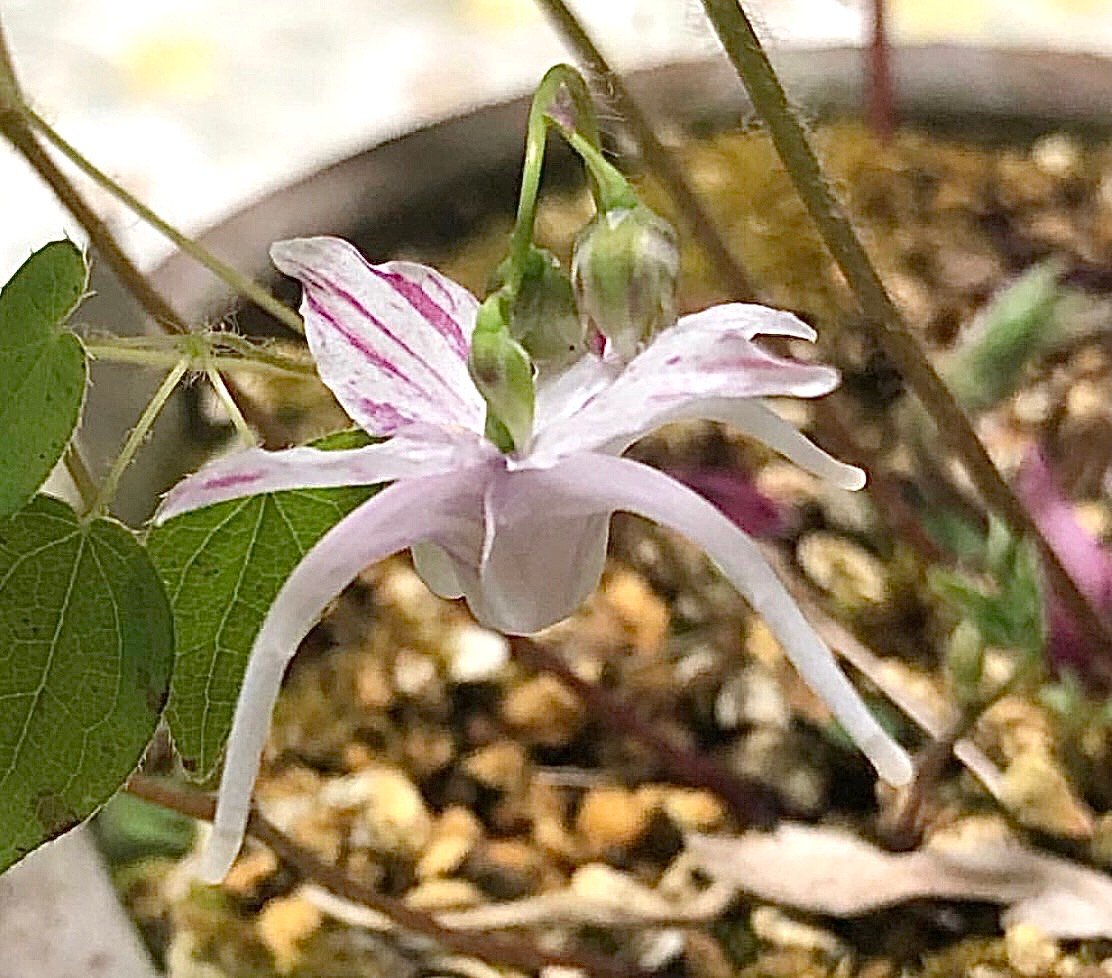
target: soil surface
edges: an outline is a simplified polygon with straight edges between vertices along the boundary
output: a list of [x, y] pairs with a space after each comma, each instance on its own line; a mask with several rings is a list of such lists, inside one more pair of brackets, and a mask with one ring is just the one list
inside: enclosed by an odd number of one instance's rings
[[[265, 757], [257, 794], [264, 812], [297, 840], [383, 892], [429, 910], [477, 909], [569, 891], [583, 908], [619, 893], [633, 920], [518, 918], [520, 932], [549, 947], [588, 948], [675, 976], [1007, 976], [1112, 974], [1112, 941], [1055, 939], [1052, 926], [1002, 923], [998, 900], [919, 898], [852, 915], [823, 912], [737, 891], [680, 927], [657, 913], [699, 907], [714, 883], [687, 853], [687, 833], [739, 836], [748, 829], [800, 821], [884, 846], [893, 804], [790, 667], [766, 630], [696, 548], [642, 521], [618, 515], [603, 585], [576, 616], [538, 637], [538, 645], [633, 709], [650, 731], [726, 771], [741, 797], [681, 783], [658, 752], [615, 729], [614, 715], [584, 701], [519, 646], [474, 625], [464, 605], [433, 598], [402, 557], [368, 570], [311, 635], [291, 668]], [[957, 692], [945, 661], [955, 615], [927, 586], [927, 569], [959, 560], [931, 525], [930, 512], [956, 513], [978, 526], [978, 509], [881, 355], [864, 342], [852, 304], [761, 135], [729, 135], [681, 148], [693, 181], [708, 198], [764, 301], [794, 309], [820, 329], [818, 352], [792, 346], [791, 353], [836, 362], [846, 375], [842, 392], [818, 403], [777, 405], [826, 447], [869, 468], [873, 489], [860, 495], [831, 490], [762, 449], [710, 424], [674, 426], [638, 445], [634, 454], [661, 467], [722, 473], [762, 492], [772, 512], [760, 531], [795, 589], [823, 616], [848, 628], [882, 664], [884, 690], [857, 675], [878, 712], [912, 749], [927, 741], [887, 695], [903, 690], [942, 710]], [[907, 317], [940, 362], [962, 343], [999, 290], [1044, 261], [1072, 302], [1068, 339], [1024, 365], [1016, 390], [979, 409], [978, 425], [1000, 465], [1010, 471], [1035, 441], [1047, 447], [1085, 526], [1101, 537], [1111, 521], [1100, 483], [1112, 444], [1107, 345], [1112, 319], [1112, 149], [1053, 135], [1023, 148], [958, 145], [907, 130], [883, 146], [852, 125], [818, 131], [822, 153]], [[491, 974], [402, 935], [352, 924], [257, 846], [249, 846], [222, 890], [196, 884], [191, 861], [148, 857], [118, 870], [131, 907], [173, 976]], [[970, 830], [1106, 873], [1112, 864], [1112, 719], [1098, 670], [1069, 677], [1048, 666], [1033, 673], [985, 714], [973, 737], [1002, 780], [993, 794], [955, 763], [944, 769], [921, 814], [928, 839]], [[479, 291], [503, 252], [507, 228], [497, 227], [457, 255], [419, 255]], [[562, 257], [590, 211], [585, 195], [547, 201], [539, 234]], [[688, 310], [727, 299], [692, 245], [684, 256], [683, 302]], [[311, 391], [283, 415], [289, 438], [344, 424]], [[1008, 673], [1009, 652], [988, 649], [983, 682]], [[849, 875], [827, 885], [856, 894], [864, 882]], [[667, 202], [650, 183], [645, 194], [666, 214]]]

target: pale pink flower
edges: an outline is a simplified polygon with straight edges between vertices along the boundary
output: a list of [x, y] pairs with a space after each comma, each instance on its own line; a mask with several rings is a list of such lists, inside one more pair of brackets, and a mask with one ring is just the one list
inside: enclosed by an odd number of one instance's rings
[[233, 721], [213, 832], [202, 866], [207, 879], [222, 879], [239, 849], [272, 709], [286, 665], [327, 604], [365, 567], [408, 547], [428, 587], [444, 597], [464, 597], [478, 620], [490, 628], [517, 634], [533, 633], [568, 617], [596, 587], [603, 567], [610, 517], [615, 510], [631, 511], [680, 532], [703, 548], [767, 623], [801, 673], [887, 782], [904, 783], [912, 774], [908, 757], [875, 720], [748, 536], [697, 493], [655, 469], [620, 456], [633, 442], [669, 421], [699, 418], [729, 423], [810, 470], [846, 488], [861, 488], [863, 473], [828, 456], [762, 401], [771, 396], [820, 397], [838, 384], [835, 370], [773, 357], [752, 342], [758, 334], [814, 340], [814, 330], [788, 313], [756, 305], [726, 304], [681, 318], [628, 361], [589, 353], [559, 374], [538, 380], [534, 431], [527, 449], [506, 456], [484, 437], [485, 403], [467, 374], [468, 343], [479, 303], [469, 292], [432, 269], [403, 261], [371, 266], [345, 241], [322, 237], [278, 242], [270, 252], [278, 268], [302, 282], [306, 336], [321, 377], [357, 425], [386, 441], [358, 449], [332, 452], [303, 447], [276, 452], [253, 449], [220, 459], [178, 485], [169, 495], [157, 519], [244, 495], [281, 490], [393, 483], [337, 523], [302, 560], [280, 590], [255, 640]]

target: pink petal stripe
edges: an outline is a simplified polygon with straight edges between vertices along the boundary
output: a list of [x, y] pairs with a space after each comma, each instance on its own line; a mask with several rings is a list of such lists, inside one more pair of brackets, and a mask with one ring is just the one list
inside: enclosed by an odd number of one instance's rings
[[530, 456], [540, 464], [549, 464], [566, 455], [592, 450], [621, 451], [632, 442], [670, 420], [701, 417], [700, 406], [707, 402], [740, 401], [773, 396], [815, 397], [830, 392], [838, 383], [838, 373], [826, 366], [803, 363], [774, 356], [752, 342], [752, 337], [762, 332], [811, 339], [815, 332], [791, 314], [758, 306], [735, 304], [712, 309], [681, 319], [676, 326], [664, 332], [628, 364], [612, 383], [589, 396], [575, 413], [538, 412], [537, 431]]
[[446, 426], [461, 426], [481, 434], [486, 409], [467, 372], [467, 351], [478, 303], [470, 293], [431, 268], [407, 262], [393, 262], [371, 266], [350, 244], [337, 238], [318, 237], [277, 242], [270, 251], [277, 268], [302, 282], [305, 292], [303, 304], [307, 338], [321, 376], [350, 416], [370, 433], [388, 435], [416, 421]]
[[414, 426], [386, 442], [352, 450], [324, 451], [305, 446], [281, 451], [250, 449], [217, 459], [177, 484], [165, 498], [155, 518], [156, 525], [187, 511], [237, 498], [275, 491], [373, 485], [400, 479], [427, 476], [475, 465], [496, 454], [492, 446], [470, 432], [453, 433], [423, 426]]

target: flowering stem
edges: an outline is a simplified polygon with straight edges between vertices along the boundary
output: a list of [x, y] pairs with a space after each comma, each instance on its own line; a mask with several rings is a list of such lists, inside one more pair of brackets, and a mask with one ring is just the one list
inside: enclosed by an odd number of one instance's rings
[[198, 243], [165, 221], [112, 178], [97, 168], [50, 126], [50, 124], [25, 104], [21, 112], [37, 130], [72, 163], [101, 187], [117, 198], [138, 216], [241, 296], [254, 304], [294, 332], [303, 334], [304, 327], [300, 316], [271, 295], [269, 291], [218, 258]]
[[86, 463], [75, 441], [71, 439], [63, 456], [63, 463], [73, 483], [83, 507], [86, 511], [92, 511], [98, 495], [96, 484]]
[[864, 313], [863, 322], [917, 395], [940, 433], [960, 460], [985, 503], [1000, 514], [1018, 536], [1028, 536], [1035, 541], [1051, 581], [1085, 629], [1105, 655], [1112, 656], [1112, 632], [1075, 583], [1026, 510], [1000, 474], [968, 418], [925, 355], [884, 286], [870, 258], [825, 177], [816, 156], [759, 41], [738, 0], [703, 0], [703, 5], [753, 104], [764, 120], [785, 169]]
[[635, 207], [638, 202], [636, 196], [625, 177], [611, 164], [607, 161], [600, 148], [581, 135], [578, 131], [565, 129], [561, 126], [561, 131], [569, 145], [580, 155], [593, 179], [595, 187], [594, 196], [598, 210], [603, 213], [614, 209]]
[[517, 215], [511, 240], [510, 255], [511, 265], [507, 283], [511, 295], [515, 294], [520, 286], [529, 250], [534, 236], [535, 216], [547, 136], [550, 120], [549, 113], [561, 91], [565, 90], [569, 93], [576, 111], [575, 126], [577, 130], [585, 132], [589, 140], [597, 145], [599, 137], [594, 111], [586, 85], [578, 71], [569, 65], [560, 64], [551, 68], [543, 77], [534, 95], [527, 122], [526, 145]]
[[169, 373], [144, 410], [113, 464], [92, 505], [85, 515], [94, 518], [106, 512], [117, 492], [120, 480], [164, 406], [191, 365], [189, 358], [182, 358]]
[[867, 54], [867, 72], [866, 77], [867, 93], [866, 110], [868, 122], [874, 134], [882, 141], [891, 140], [895, 127], [895, 113], [890, 51], [886, 12], [887, 0], [870, 0], [871, 12], [871, 33]]
[[584, 68], [596, 77], [601, 88], [608, 93], [631, 134], [644, 164], [659, 180], [672, 200], [680, 220], [698, 243], [737, 299], [753, 298], [754, 291], [741, 264], [732, 252], [714, 219], [687, 181], [681, 165], [657, 137], [651, 122], [568, 5], [562, 0], [537, 0], [538, 4]]
[[[367, 907], [391, 920], [400, 927], [429, 938], [450, 951], [492, 963], [503, 964], [527, 973], [539, 972], [550, 966], [572, 969], [602, 978], [648, 978], [648, 973], [633, 965], [623, 965], [620, 961], [596, 954], [552, 951], [511, 935], [455, 930], [441, 925], [434, 916], [411, 907], [403, 901], [384, 896], [337, 867], [323, 861], [289, 837], [257, 812], [252, 812], [247, 829], [250, 834], [265, 845], [302, 879], [314, 882], [326, 891], [347, 901]], [[127, 790], [132, 795], [197, 820], [213, 821], [215, 807], [214, 799], [194, 789], [185, 788], [138, 774], [129, 779]]]
[[[171, 368], [184, 357], [203, 357], [217, 369], [223, 371], [240, 371], [288, 376], [316, 377], [316, 371], [311, 361], [271, 350], [234, 334], [217, 332], [205, 334], [191, 334], [185, 344], [180, 337], [120, 337], [95, 335], [84, 339], [84, 348], [93, 359], [154, 367]], [[235, 356], [219, 355], [218, 350], [231, 350], [241, 355]]]
[[215, 366], [211, 358], [206, 358], [205, 367], [205, 374], [222, 404], [238, 434], [241, 441], [245, 447], [254, 447], [257, 439], [231, 395], [219, 371]]

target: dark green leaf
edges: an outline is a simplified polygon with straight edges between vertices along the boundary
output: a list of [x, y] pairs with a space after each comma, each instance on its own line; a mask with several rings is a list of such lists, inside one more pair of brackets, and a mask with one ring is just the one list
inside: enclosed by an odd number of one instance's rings
[[17, 514], [0, 522], [0, 871], [89, 816], [113, 795], [137, 764], [156, 727], [168, 692], [173, 652], [172, 617], [161, 583], [144, 550], [123, 526], [105, 519], [83, 526], [65, 504], [41, 495]]
[[[325, 532], [373, 493], [365, 487], [263, 494], [185, 513], [150, 531], [147, 547], [165, 582], [174, 611], [178, 646], [167, 716], [175, 743], [187, 770], [200, 781], [210, 776], [219, 761], [230, 729], [234, 707], [253, 641], [280, 587], [304, 555]], [[342, 433], [316, 444], [324, 448], [350, 448], [367, 441], [363, 434]]]
[[24, 506], [46, 479], [65, 450], [78, 421], [86, 385], [85, 352], [76, 336], [62, 328], [86, 290], [87, 268], [82, 254], [71, 241], [56, 241], [44, 247], [29, 258], [0, 293], [0, 433], [3, 439], [3, 451], [0, 455], [0, 516], [9, 515]]

